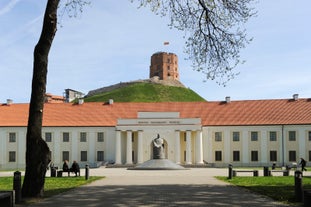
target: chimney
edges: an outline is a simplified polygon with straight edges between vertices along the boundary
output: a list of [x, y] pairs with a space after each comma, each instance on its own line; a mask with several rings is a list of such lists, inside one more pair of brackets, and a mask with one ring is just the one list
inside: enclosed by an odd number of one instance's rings
[[84, 99], [83, 98], [79, 98], [78, 103], [80, 105], [82, 105], [84, 103]]
[[225, 96], [225, 101], [226, 103], [230, 103], [231, 102], [230, 97], [231, 96], [227, 96], [226, 98]]
[[110, 104], [108, 105], [112, 105], [113, 103], [113, 99], [109, 99], [108, 103]]
[[299, 94], [293, 94], [293, 98], [295, 102], [296, 100], [297, 102]]
[[13, 104], [13, 100], [11, 99], [7, 99], [7, 103], [5, 104], [9, 105]]

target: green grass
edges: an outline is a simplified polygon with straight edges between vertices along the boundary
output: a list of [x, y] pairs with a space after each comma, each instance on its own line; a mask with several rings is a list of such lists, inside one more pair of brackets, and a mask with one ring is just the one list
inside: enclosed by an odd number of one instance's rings
[[127, 86], [104, 93], [99, 94], [89, 97], [85, 98], [85, 102], [106, 102], [110, 99], [112, 99], [116, 102], [187, 102], [202, 101], [206, 100], [190, 89], [186, 88], [170, 86], [160, 85], [162, 84], [140, 83], [134, 83], [136, 84], [131, 84]]
[[[295, 180], [294, 176], [280, 176], [258, 177], [247, 177], [249, 176], [234, 177], [233, 179], [229, 179], [226, 177], [221, 176], [217, 176], [216, 178], [240, 187], [242, 187], [260, 194], [268, 196], [275, 200], [287, 203], [296, 203], [295, 196]], [[307, 189], [311, 189], [311, 177], [303, 177], [302, 184], [303, 182], [303, 188]]]
[[[81, 177], [48, 177], [45, 179], [44, 198], [49, 197], [70, 190], [79, 186], [87, 184], [100, 179], [104, 178], [105, 177], [94, 176], [90, 176], [88, 180], [87, 179], [86, 181], [84, 176], [79, 176]], [[12, 190], [13, 188], [13, 176], [11, 177], [0, 177], [0, 190]]]

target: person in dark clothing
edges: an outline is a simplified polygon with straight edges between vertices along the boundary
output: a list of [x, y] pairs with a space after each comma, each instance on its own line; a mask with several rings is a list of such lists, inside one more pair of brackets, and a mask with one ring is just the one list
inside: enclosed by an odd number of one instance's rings
[[76, 177], [77, 177], [78, 172], [80, 177], [80, 169], [79, 164], [75, 161], [74, 161], [70, 169], [71, 172], [74, 172]]
[[307, 171], [306, 167], [305, 169], [306, 163], [306, 161], [302, 158], [299, 159], [301, 160], [300, 163], [302, 171]]
[[63, 171], [64, 172], [68, 172], [68, 176], [70, 176], [70, 172], [68, 164], [68, 162], [66, 159], [63, 164], [63, 169], [62, 167]]

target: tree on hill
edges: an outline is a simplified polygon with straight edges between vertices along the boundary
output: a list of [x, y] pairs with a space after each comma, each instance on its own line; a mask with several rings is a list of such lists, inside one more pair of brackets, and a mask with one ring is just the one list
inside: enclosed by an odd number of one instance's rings
[[[185, 31], [188, 38], [186, 41], [186, 51], [193, 63], [196, 70], [201, 71], [205, 74], [207, 79], [214, 79], [227, 80], [233, 77], [232, 68], [239, 63], [239, 50], [244, 47], [248, 41], [244, 30], [240, 30], [239, 27], [252, 16], [252, 10], [249, 6], [253, 0], [185, 0], [181, 1], [177, 0], [137, 0], [141, 7], [150, 6], [151, 10], [162, 15], [170, 15], [171, 19], [170, 26]], [[26, 141], [26, 170], [22, 190], [22, 197], [38, 197], [43, 196], [44, 184], [46, 171], [50, 160], [48, 146], [42, 138], [42, 119], [44, 111], [44, 97], [46, 90], [46, 83], [49, 52], [55, 35], [57, 30], [57, 12], [60, 2], [64, 2], [63, 11], [69, 12], [69, 16], [74, 15], [82, 11], [83, 6], [90, 2], [87, 0], [47, 0], [41, 35], [37, 44], [34, 50], [34, 57], [32, 87]]]

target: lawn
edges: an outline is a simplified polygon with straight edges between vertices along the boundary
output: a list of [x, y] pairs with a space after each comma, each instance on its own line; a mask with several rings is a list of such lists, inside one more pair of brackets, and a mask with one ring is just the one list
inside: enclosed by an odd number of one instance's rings
[[[279, 176], [257, 177], [245, 177], [247, 176], [234, 177], [233, 179], [229, 179], [226, 177], [221, 176], [217, 176], [216, 178], [232, 184], [237, 186], [242, 187], [261, 194], [271, 197], [275, 200], [287, 203], [296, 203], [295, 196], [295, 180], [294, 176]], [[311, 189], [311, 177], [303, 177], [302, 182], [304, 189]]]
[[[45, 190], [44, 197], [48, 197], [64, 192], [82, 185], [84, 185], [103, 178], [105, 177], [94, 176], [90, 176], [88, 180], [87, 179], [86, 181], [84, 176], [79, 176], [81, 177], [46, 177], [45, 181], [45, 185], [44, 192]], [[13, 188], [13, 177], [0, 177], [0, 190], [12, 190]]]

